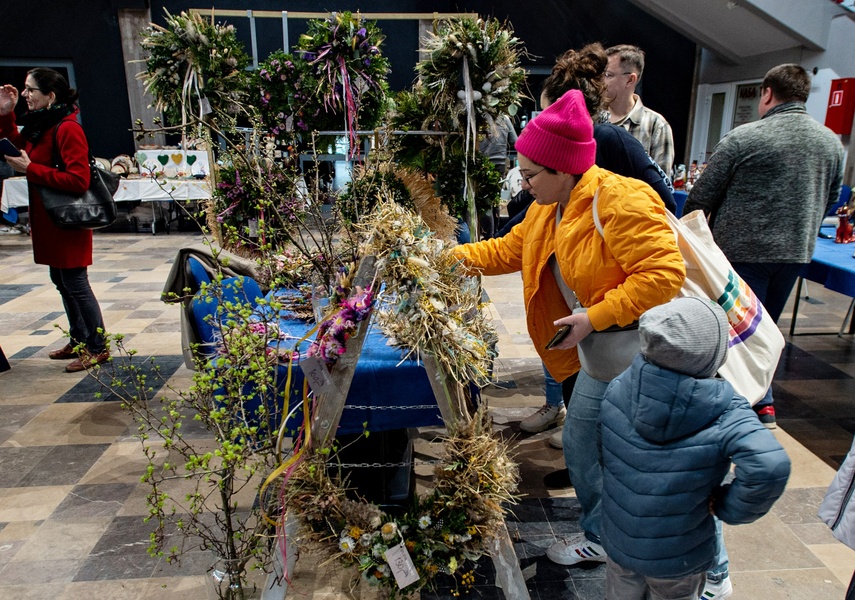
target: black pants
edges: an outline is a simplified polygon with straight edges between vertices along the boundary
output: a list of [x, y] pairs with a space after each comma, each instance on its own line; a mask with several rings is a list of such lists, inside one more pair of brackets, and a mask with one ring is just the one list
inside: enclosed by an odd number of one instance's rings
[[103, 352], [106, 348], [106, 343], [102, 332], [97, 331], [104, 328], [102, 316], [99, 305], [90, 286], [86, 267], [62, 269], [50, 266], [50, 278], [60, 293], [69, 323], [69, 331], [72, 341], [77, 344], [82, 343], [90, 353], [97, 354]]

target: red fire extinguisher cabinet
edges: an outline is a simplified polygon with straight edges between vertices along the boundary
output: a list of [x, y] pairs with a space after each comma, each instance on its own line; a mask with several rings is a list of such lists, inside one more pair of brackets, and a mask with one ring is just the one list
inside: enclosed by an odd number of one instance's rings
[[837, 134], [846, 135], [851, 134], [853, 122], [855, 115], [855, 78], [832, 79], [826, 116], [825, 125]]

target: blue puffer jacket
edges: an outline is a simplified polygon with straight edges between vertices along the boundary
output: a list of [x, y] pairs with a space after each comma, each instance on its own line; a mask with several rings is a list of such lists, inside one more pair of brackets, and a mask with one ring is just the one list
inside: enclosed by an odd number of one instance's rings
[[[709, 508], [710, 498], [714, 499], [714, 513], [728, 524], [751, 523], [765, 514], [782, 494], [790, 472], [790, 459], [772, 434], [759, 421], [744, 398], [735, 394], [731, 384], [721, 379], [697, 379], [655, 366], [638, 354], [629, 368], [611, 383], [605, 395], [601, 415], [604, 473], [602, 511], [602, 542], [609, 557], [623, 567], [649, 577], [674, 578], [702, 572], [710, 567], [715, 555], [715, 527]], [[732, 462], [736, 464], [736, 477], [730, 484], [721, 485]]]

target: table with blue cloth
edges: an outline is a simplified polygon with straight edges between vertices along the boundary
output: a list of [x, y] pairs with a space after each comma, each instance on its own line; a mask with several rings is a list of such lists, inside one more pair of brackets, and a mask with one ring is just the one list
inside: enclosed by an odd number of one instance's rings
[[[845, 317], [838, 335], [842, 335], [852, 315], [855, 304], [855, 256], [855, 244], [840, 244], [831, 239], [818, 238], [811, 262], [803, 268], [797, 283], [796, 294], [790, 331], [790, 336], [794, 335], [798, 309], [804, 279], [822, 284], [826, 288], [853, 298]], [[849, 333], [855, 333], [855, 318], [850, 322]]]
[[[364, 431], [377, 432], [416, 427], [439, 426], [443, 423], [427, 373], [423, 366], [413, 358], [406, 358], [403, 350], [387, 345], [388, 340], [376, 327], [372, 327], [365, 340], [356, 368], [338, 430], [335, 435], [358, 434]], [[258, 319], [277, 322], [286, 339], [270, 342], [281, 353], [290, 349], [314, 327], [312, 323], [294, 317], [287, 309], [273, 315], [269, 303], [273, 298], [273, 292], [268, 293], [260, 304], [256, 302], [261, 293], [253, 279], [241, 277], [223, 279], [223, 300], [236, 300], [256, 304], [255, 313]], [[202, 341], [213, 343], [216, 333], [208, 320], [216, 314], [217, 304], [200, 297], [193, 301], [192, 310], [196, 328]], [[289, 411], [301, 403], [304, 375], [296, 361], [291, 370], [291, 393], [289, 397]], [[278, 364], [276, 382], [282, 392], [288, 380], [288, 364]], [[296, 411], [286, 425], [289, 432], [297, 432], [303, 420], [302, 411]], [[300, 356], [305, 356], [314, 337], [314, 333], [299, 346]], [[285, 296], [299, 293], [292, 290], [279, 289], [275, 294]], [[244, 391], [248, 397], [253, 393], [249, 387]]]
[[[377, 432], [414, 427], [441, 426], [443, 422], [426, 371], [422, 365], [412, 358], [403, 359], [405, 353], [400, 349], [387, 345], [388, 339], [376, 327], [372, 327], [366, 337], [356, 368], [340, 423], [336, 435], [361, 433], [365, 430]], [[314, 325], [298, 319], [280, 316], [279, 323], [281, 331], [298, 339], [302, 338]], [[300, 401], [304, 377], [301, 369], [296, 364], [292, 370], [292, 403]], [[278, 365], [277, 381], [283, 386], [287, 378], [288, 365]], [[294, 340], [286, 340], [278, 345], [280, 350], [293, 347]], [[301, 344], [300, 350], [303, 356], [311, 343], [307, 340]]]

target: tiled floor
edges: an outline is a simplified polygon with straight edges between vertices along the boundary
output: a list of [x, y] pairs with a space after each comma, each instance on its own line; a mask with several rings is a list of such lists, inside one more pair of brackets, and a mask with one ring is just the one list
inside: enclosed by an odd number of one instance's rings
[[[0, 599], [205, 599], [203, 576], [209, 561], [208, 553], [191, 552], [177, 568], [145, 554], [150, 525], [144, 524], [144, 488], [138, 483], [145, 464], [128, 417], [114, 400], [94, 398], [100, 386], [84, 374], [64, 374], [63, 363], [49, 360], [46, 353], [65, 343], [54, 324], [65, 325], [60, 298], [49, 282], [46, 268], [32, 264], [29, 239], [22, 236], [1, 236], [0, 249], [0, 342], [14, 368], [0, 377]], [[842, 598], [855, 564], [855, 553], [835, 541], [814, 513], [855, 431], [855, 345], [851, 336], [825, 335], [838, 329], [849, 300], [811, 285], [809, 302], [803, 304], [797, 333], [813, 333], [790, 338], [775, 385], [780, 428], [775, 432], [793, 459], [794, 471], [784, 498], [759, 523], [726, 529], [735, 600], [812, 600]], [[519, 432], [518, 421], [542, 402], [542, 372], [526, 334], [519, 275], [484, 279], [500, 336], [500, 356], [496, 371], [500, 385], [485, 391], [502, 432], [516, 436], [525, 497], [508, 523], [533, 598], [602, 599], [604, 566], [570, 569], [549, 563], [544, 550], [558, 535], [578, 531], [578, 506], [571, 491], [547, 491], [541, 477], [561, 465], [561, 454], [545, 443], [550, 432], [532, 435]], [[199, 239], [189, 234], [160, 235], [113, 233], [96, 235], [95, 263], [89, 273], [109, 331], [127, 333], [128, 346], [157, 359], [178, 386], [190, 379], [181, 362], [178, 308], [159, 302], [160, 290], [178, 248]], [[375, 597], [368, 591], [349, 591], [347, 576], [305, 558], [294, 575], [295, 598]], [[492, 579], [489, 560], [480, 567], [474, 598], [503, 598]], [[430, 432], [421, 432], [416, 451], [430, 454]], [[424, 597], [451, 598], [448, 589]], [[427, 472], [418, 468], [419, 480], [425, 483]], [[789, 314], [780, 325], [788, 329]]]

